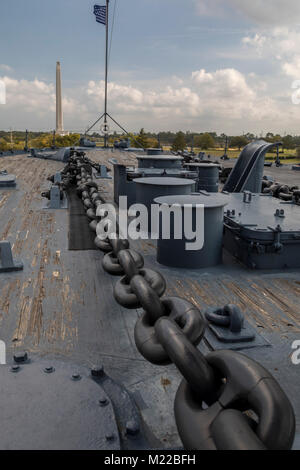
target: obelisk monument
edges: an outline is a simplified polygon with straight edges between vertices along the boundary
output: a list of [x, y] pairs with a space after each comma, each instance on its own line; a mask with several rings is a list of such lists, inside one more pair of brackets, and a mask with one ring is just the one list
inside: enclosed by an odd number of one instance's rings
[[63, 124], [63, 120], [62, 101], [62, 95], [61, 74], [61, 67], [60, 62], [57, 62], [56, 67], [56, 133], [59, 135], [64, 135]]

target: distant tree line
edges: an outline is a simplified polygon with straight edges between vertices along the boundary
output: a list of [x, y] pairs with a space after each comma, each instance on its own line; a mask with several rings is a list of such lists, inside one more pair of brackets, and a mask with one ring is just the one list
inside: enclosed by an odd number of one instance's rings
[[[273, 143], [282, 142], [284, 149], [291, 150], [296, 148], [300, 150], [300, 136], [292, 136], [290, 135], [282, 136], [268, 132], [263, 138], [250, 133], [239, 136], [226, 136], [224, 133], [219, 135], [215, 132], [198, 133], [184, 132], [180, 131], [176, 133], [171, 132], [149, 133], [142, 128], [139, 134], [130, 134], [132, 147], [141, 146], [145, 148], [164, 146], [170, 146], [173, 151], [183, 150], [189, 148], [195, 148], [203, 150], [207, 150], [217, 148], [225, 148], [226, 141], [229, 148], [240, 150], [249, 143], [255, 140], [262, 139], [268, 142]], [[116, 133], [111, 137], [111, 141], [118, 140], [125, 135], [120, 136]], [[94, 134], [93, 137], [100, 137], [100, 134]]]
[[[157, 133], [146, 132], [143, 127], [138, 134], [130, 133], [131, 146], [147, 148], [151, 147], [168, 146], [174, 151], [195, 148], [193, 149], [208, 150], [218, 148], [224, 148], [226, 140], [229, 148], [240, 150], [251, 141], [262, 138], [268, 142], [283, 142], [283, 148], [289, 150], [296, 149], [300, 156], [300, 136], [287, 135], [283, 136], [269, 132], [264, 137], [259, 137], [251, 133], [247, 133], [240, 136], [227, 136], [223, 133], [219, 135], [215, 132], [193, 133], [180, 131], [176, 133], [169, 131], [164, 131]], [[25, 131], [16, 131], [10, 132], [4, 131], [0, 131], [0, 150], [3, 151], [13, 149], [23, 149], [25, 145]], [[29, 148], [36, 148], [51, 147], [53, 144], [53, 133], [37, 132], [29, 132], [28, 137], [28, 144]], [[55, 136], [55, 143], [57, 147], [70, 146], [79, 145], [80, 133], [71, 133], [67, 136]], [[113, 145], [113, 142], [128, 137], [124, 134], [115, 132], [109, 136], [109, 143]], [[93, 141], [103, 142], [103, 136], [99, 133], [95, 132], [88, 137]]]
[[[17, 150], [23, 150], [25, 146], [26, 140], [26, 133], [19, 131], [10, 132], [0, 131], [0, 151], [7, 151], [12, 149]], [[54, 140], [53, 133], [29, 132], [28, 135], [28, 148], [49, 148], [53, 146]], [[67, 147], [77, 145], [79, 144], [80, 134], [73, 133], [63, 136], [55, 135], [55, 147]]]

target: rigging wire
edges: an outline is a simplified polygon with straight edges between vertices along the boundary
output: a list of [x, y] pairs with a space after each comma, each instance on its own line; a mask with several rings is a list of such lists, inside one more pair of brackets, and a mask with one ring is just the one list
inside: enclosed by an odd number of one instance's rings
[[117, 3], [118, 0], [115, 0], [114, 3], [113, 17], [112, 24], [110, 40], [109, 53], [108, 63], [110, 64], [111, 51], [112, 45], [113, 36], [115, 20], [116, 15]]

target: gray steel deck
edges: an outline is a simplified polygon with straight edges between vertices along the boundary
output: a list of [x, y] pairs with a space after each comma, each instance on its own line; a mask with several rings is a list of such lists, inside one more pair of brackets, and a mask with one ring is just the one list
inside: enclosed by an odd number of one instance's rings
[[[68, 251], [68, 210], [42, 210], [41, 192], [49, 187], [48, 177], [63, 168], [63, 163], [33, 159], [20, 155], [0, 159], [0, 171], [4, 169], [17, 176], [17, 189], [0, 190], [0, 240], [6, 239], [12, 242], [14, 256], [22, 260], [24, 264], [24, 271], [0, 275], [0, 339], [6, 341], [10, 358], [14, 350], [25, 350], [47, 357], [60, 357], [77, 364], [90, 366], [96, 363], [102, 363], [113, 378], [122, 382], [134, 396], [146, 421], [156, 436], [168, 447], [180, 445], [173, 416], [173, 400], [181, 377], [173, 366], [160, 368], [147, 363], [136, 350], [133, 337], [133, 330], [139, 311], [126, 310], [117, 305], [112, 296], [113, 284], [116, 280], [103, 271], [101, 265], [102, 254], [98, 251]], [[155, 245], [151, 240], [135, 242], [136, 248], [142, 252], [147, 267], [158, 269], [165, 275], [168, 285], [167, 295], [184, 296], [202, 308], [236, 302], [244, 312], [248, 320], [262, 336], [272, 343], [272, 347], [247, 350], [247, 354], [263, 363], [279, 381], [293, 403], [300, 425], [299, 376], [300, 367], [291, 363], [291, 345], [294, 339], [300, 340], [300, 271], [272, 272], [255, 272], [245, 269], [225, 257], [223, 266], [207, 270], [185, 271], [158, 266], [155, 259]], [[134, 155], [129, 153], [96, 151], [87, 151], [89, 158], [104, 163], [113, 157], [127, 164], [134, 164]], [[294, 176], [299, 179], [297, 172], [273, 168], [280, 182], [294, 184]], [[112, 201], [112, 181], [99, 179], [99, 184], [105, 193], [108, 200]], [[266, 168], [266, 174], [271, 174], [270, 168]]]

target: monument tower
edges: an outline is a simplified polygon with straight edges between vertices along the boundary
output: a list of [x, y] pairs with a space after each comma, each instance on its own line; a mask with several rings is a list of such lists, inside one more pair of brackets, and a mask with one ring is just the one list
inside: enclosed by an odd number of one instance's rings
[[65, 134], [63, 128], [63, 121], [62, 100], [62, 96], [61, 75], [61, 67], [60, 62], [57, 62], [56, 67], [56, 134], [60, 135], [64, 135]]

